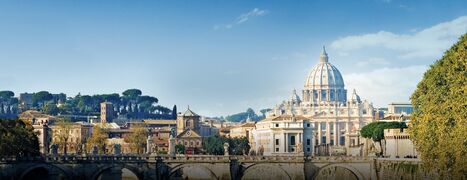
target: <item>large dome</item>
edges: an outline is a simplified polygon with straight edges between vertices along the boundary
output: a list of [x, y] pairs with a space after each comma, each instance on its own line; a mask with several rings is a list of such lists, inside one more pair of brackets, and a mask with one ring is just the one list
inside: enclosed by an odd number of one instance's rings
[[305, 84], [305, 88], [318, 89], [325, 89], [344, 88], [344, 82], [341, 74], [337, 68], [328, 62], [328, 57], [326, 52], [324, 48], [323, 47], [323, 51], [320, 57], [320, 60], [318, 64], [314, 66], [307, 76]]
[[318, 64], [313, 67], [306, 78], [302, 99], [305, 103], [312, 104], [317, 104], [317, 102], [335, 102], [335, 104], [344, 104], [347, 100], [347, 92], [345, 88], [343, 79], [341, 74], [336, 67], [329, 63], [327, 54], [324, 47], [320, 57]]

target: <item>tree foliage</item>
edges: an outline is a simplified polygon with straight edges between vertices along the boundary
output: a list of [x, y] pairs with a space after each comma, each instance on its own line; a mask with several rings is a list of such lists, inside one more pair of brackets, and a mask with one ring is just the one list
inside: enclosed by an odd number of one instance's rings
[[240, 122], [246, 120], [248, 117], [255, 121], [257, 121], [265, 117], [261, 116], [258, 116], [252, 108], [248, 108], [245, 112], [243, 112], [227, 116], [225, 119], [232, 122]]
[[420, 154], [425, 166], [432, 170], [438, 171], [442, 179], [467, 179], [467, 153], [467, 90], [467, 34], [464, 34], [457, 43], [448, 50], [441, 59], [435, 62], [424, 75], [411, 97], [411, 101], [414, 107], [409, 132], [413, 140], [416, 147]]
[[35, 156], [40, 154], [39, 149], [39, 143], [37, 135], [34, 131], [34, 129], [31, 125], [20, 120], [0, 120], [0, 156], [17, 156], [28, 155]]
[[206, 152], [206, 153], [214, 155], [224, 155], [224, 143], [228, 142], [229, 146], [229, 154], [236, 155], [244, 155], [248, 153], [250, 148], [248, 140], [246, 137], [236, 138], [228, 138], [224, 136], [216, 135], [206, 138], [203, 142], [203, 148]]
[[407, 128], [407, 125], [403, 122], [373, 122], [364, 126], [360, 131], [361, 136], [367, 138], [371, 139], [376, 142], [380, 142], [383, 138], [384, 140], [384, 129], [406, 128]]
[[61, 150], [61, 151], [63, 154], [67, 154], [69, 145], [70, 143], [71, 133], [73, 124], [72, 123], [69, 119], [59, 119], [56, 123], [56, 127], [57, 128], [53, 129], [53, 144], [57, 144]]
[[182, 144], [177, 144], [175, 147], [176, 153], [181, 154], [185, 154], [185, 150], [186, 150], [185, 146]]
[[136, 153], [141, 154], [145, 152], [146, 144], [147, 146], [147, 138], [149, 133], [146, 127], [142, 124], [135, 124], [129, 129], [131, 130], [131, 134], [125, 137], [124, 140], [125, 142], [130, 144], [130, 147], [131, 151]]
[[87, 151], [90, 151], [95, 144], [98, 148], [98, 153], [102, 154], [105, 153], [106, 149], [106, 142], [109, 136], [107, 130], [102, 128], [98, 126], [94, 126], [92, 136], [88, 139], [86, 143], [86, 147]]

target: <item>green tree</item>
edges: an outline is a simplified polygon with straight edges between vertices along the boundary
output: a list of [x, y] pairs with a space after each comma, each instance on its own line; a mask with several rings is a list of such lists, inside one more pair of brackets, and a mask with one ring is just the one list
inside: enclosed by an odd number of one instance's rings
[[409, 132], [417, 149], [420, 153], [423, 163], [427, 168], [438, 172], [442, 179], [467, 179], [467, 143], [466, 139], [467, 135], [467, 34], [464, 34], [455, 45], [445, 52], [443, 57], [432, 65], [425, 73], [411, 97], [411, 101], [415, 110], [411, 118], [411, 124], [409, 128]]
[[181, 154], [185, 154], [185, 149], [186, 149], [184, 145], [182, 144], [177, 144], [175, 147], [176, 153]]
[[224, 143], [227, 142], [227, 138], [222, 136], [216, 135], [206, 138], [203, 142], [203, 148], [206, 152], [207, 153], [213, 155], [223, 155], [224, 153]]
[[56, 104], [51, 102], [50, 102], [48, 103], [47, 103], [44, 105], [43, 112], [50, 115], [57, 115], [60, 111]]
[[178, 106], [174, 105], [172, 111], [172, 119], [177, 119], [177, 107]]
[[129, 97], [133, 99], [136, 99], [137, 97], [142, 95], [142, 91], [138, 89], [129, 89], [125, 91], [122, 94], [127, 97]]
[[67, 119], [59, 119], [56, 123], [56, 125], [54, 129], [53, 130], [53, 144], [57, 144], [62, 150], [63, 154], [67, 154], [68, 150], [69, 141], [70, 139], [70, 135], [72, 128], [73, 125], [71, 121]]
[[249, 153], [250, 147], [249, 142], [247, 137], [240, 137], [238, 138], [229, 138], [229, 153], [235, 155], [245, 155]]
[[[384, 129], [404, 128], [408, 128], [404, 122], [373, 122], [364, 126], [360, 131], [360, 135], [365, 138], [371, 139], [375, 142], [378, 142], [381, 148], [381, 141], [384, 139]], [[382, 149], [381, 149], [380, 154], [383, 154]]]
[[131, 133], [131, 134], [125, 137], [124, 140], [126, 142], [130, 144], [130, 149], [134, 152], [140, 154], [144, 153], [145, 151], [146, 146], [147, 142], [147, 138], [149, 133], [147, 129], [144, 125], [145, 124], [133, 124], [131, 128], [130, 127]]
[[13, 97], [14, 97], [14, 92], [10, 91], [6, 90], [8, 91], [0, 91], [0, 99], [9, 99]]
[[106, 142], [109, 136], [107, 130], [102, 128], [98, 126], [94, 126], [92, 136], [88, 139], [86, 143], [87, 151], [90, 151], [95, 144], [98, 148], [98, 153], [102, 154], [105, 153], [106, 147]]
[[[34, 106], [36, 107], [44, 105], [45, 103], [46, 102], [52, 100], [53, 98], [52, 94], [46, 91], [39, 91], [41, 92], [34, 93], [32, 97], [33, 105]], [[38, 107], [40, 108], [42, 107]]]
[[39, 143], [37, 135], [34, 131], [34, 129], [31, 125], [20, 120], [0, 120], [0, 156], [20, 156], [27, 155], [36, 156], [40, 154], [39, 147]]

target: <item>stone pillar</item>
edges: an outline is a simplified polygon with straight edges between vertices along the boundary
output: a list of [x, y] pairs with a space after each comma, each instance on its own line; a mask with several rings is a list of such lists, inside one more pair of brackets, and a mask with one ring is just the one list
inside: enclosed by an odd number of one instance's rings
[[349, 130], [349, 122], [346, 122], [345, 125], [345, 145], [346, 147], [350, 147], [350, 143]]
[[338, 141], [338, 134], [339, 136], [338, 131], [338, 127], [337, 123], [339, 122], [335, 121], [337, 122], [334, 122], [333, 127], [334, 125], [333, 129], [334, 127], [334, 138], [333, 136], [334, 140], [334, 145], [333, 143], [334, 146], [339, 144]]
[[276, 145], [275, 142], [276, 144], [275, 139], [275, 135], [273, 132], [272, 136], [272, 140], [270, 145], [271, 149], [270, 147], [271, 151], [271, 153], [275, 152]]
[[169, 139], [169, 147], [168, 154], [171, 156], [175, 156], [175, 139], [171, 136]]
[[321, 145], [322, 143], [322, 135], [321, 122], [318, 122], [318, 138], [317, 136], [318, 140], [318, 145]]
[[284, 152], [287, 153], [288, 151], [288, 133], [284, 133], [285, 137], [284, 141], [285, 145], [285, 147]]
[[330, 130], [330, 122], [326, 122], [326, 142], [324, 143], [329, 144], [331, 139]]

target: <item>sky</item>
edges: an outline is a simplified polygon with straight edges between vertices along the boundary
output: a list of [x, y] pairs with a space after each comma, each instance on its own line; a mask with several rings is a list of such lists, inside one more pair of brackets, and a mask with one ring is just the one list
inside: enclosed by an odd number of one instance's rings
[[409, 102], [409, 98], [428, 67], [440, 57], [463, 34], [467, 32], [467, 0], [436, 1], [378, 0], [344, 1], [254, 1], [250, 0], [222, 1], [179, 1], [121, 1], [117, 0], [87, 1], [32, 1], [5, 0], [0, 2], [0, 90], [12, 90], [18, 95], [23, 92], [34, 92], [46, 90], [52, 93], [66, 93], [69, 97], [78, 94], [98, 94], [120, 92], [132, 88], [142, 89], [143, 94], [157, 97], [161, 105], [172, 107], [175, 103], [181, 111], [188, 106], [199, 114], [207, 116], [224, 116], [244, 111], [250, 107], [256, 110], [272, 107], [289, 97], [293, 89], [302, 90], [308, 72], [318, 61], [322, 46], [326, 46], [330, 62], [338, 68], [343, 76], [348, 91], [355, 89], [361, 98], [369, 100], [376, 107], [383, 107], [392, 102]]

